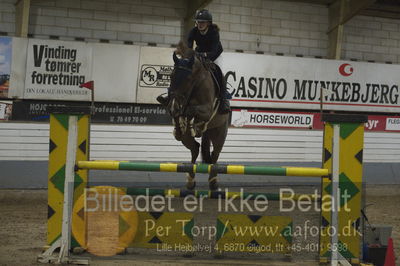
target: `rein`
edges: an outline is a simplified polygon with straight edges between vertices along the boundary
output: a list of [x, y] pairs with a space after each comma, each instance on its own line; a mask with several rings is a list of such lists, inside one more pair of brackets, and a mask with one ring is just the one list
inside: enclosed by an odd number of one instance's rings
[[[192, 74], [192, 77], [188, 86], [185, 93], [177, 93], [171, 92], [171, 100], [170, 102], [171, 106], [169, 109], [171, 116], [179, 120], [179, 126], [182, 132], [186, 132], [187, 129], [190, 129], [191, 135], [194, 137], [199, 133], [194, 130], [194, 117], [189, 117], [192, 115], [187, 113], [187, 111], [190, 105], [190, 101], [192, 100], [195, 89], [199, 89], [197, 84], [205, 80], [201, 77], [193, 75], [193, 63], [188, 66], [179, 62], [174, 59], [175, 63], [175, 70], [179, 70], [187, 72], [189, 75]], [[216, 97], [212, 103], [213, 109], [211, 115], [207, 121], [203, 121], [203, 125], [201, 131], [202, 134], [206, 129], [211, 120], [215, 117], [218, 111], [219, 105], [218, 97]], [[213, 72], [210, 68], [206, 61], [202, 60], [202, 58], [198, 58], [205, 71], [211, 74], [211, 78], [214, 84], [217, 84], [217, 94], [220, 88], [217, 80]], [[200, 74], [202, 76], [201, 72], [195, 72]], [[183, 78], [188, 77], [186, 74]]]
[[187, 67], [181, 66], [176, 66], [176, 68], [184, 70], [189, 72], [192, 73], [192, 69]]
[[[193, 93], [194, 89], [198, 82], [199, 81], [195, 80], [192, 85], [188, 97], [185, 97], [185, 101], [182, 109], [179, 109], [176, 116], [174, 117], [177, 117], [185, 114], [186, 110], [189, 105], [189, 103], [192, 98]], [[189, 72], [191, 75], [194, 69], [187, 67], [178, 65], [176, 68], [179, 69]], [[172, 92], [172, 98], [176, 98], [176, 94], [175, 96]]]
[[[186, 110], [189, 105], [189, 103], [192, 98], [193, 93], [194, 89], [194, 88], [198, 82], [196, 80], [191, 87], [188, 97], [185, 97], [185, 101], [184, 104], [181, 109], [178, 110], [177, 115], [175, 115], [175, 117], [180, 116], [185, 114]], [[177, 95], [172, 94], [172, 98], [176, 98]]]

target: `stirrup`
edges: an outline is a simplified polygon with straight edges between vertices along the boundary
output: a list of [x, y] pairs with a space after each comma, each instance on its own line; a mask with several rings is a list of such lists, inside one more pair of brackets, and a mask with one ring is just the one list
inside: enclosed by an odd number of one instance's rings
[[[164, 106], [167, 106], [169, 102], [169, 96], [165, 94], [167, 93], [162, 93], [164, 94], [159, 95], [156, 99], [158, 102]], [[167, 96], [164, 96], [165, 95]]]

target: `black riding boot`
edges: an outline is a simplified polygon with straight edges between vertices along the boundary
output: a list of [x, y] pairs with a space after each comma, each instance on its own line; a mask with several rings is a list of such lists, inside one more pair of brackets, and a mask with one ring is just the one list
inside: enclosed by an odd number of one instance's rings
[[164, 94], [166, 93], [164, 93], [160, 95], [155, 99], [160, 103], [162, 103], [160, 104], [166, 107], [168, 106], [169, 102], [170, 99], [168, 93], [165, 97]]
[[227, 94], [228, 94], [226, 86], [225, 80], [222, 79], [221, 83], [220, 98], [219, 113], [222, 114], [228, 113], [231, 111], [230, 108], [230, 104], [228, 99], [227, 98]]
[[219, 113], [222, 114], [228, 113], [232, 110], [230, 110], [230, 105], [229, 100], [225, 98], [221, 98], [220, 100]]

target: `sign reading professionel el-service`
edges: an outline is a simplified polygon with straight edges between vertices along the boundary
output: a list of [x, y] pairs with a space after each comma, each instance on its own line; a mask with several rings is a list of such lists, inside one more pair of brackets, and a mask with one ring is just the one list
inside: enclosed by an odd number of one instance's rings
[[[94, 112], [91, 117], [93, 123], [122, 124], [130, 124], [171, 125], [171, 119], [166, 109], [158, 105], [135, 104], [127, 103], [114, 103], [96, 102], [94, 106]], [[12, 116], [11, 120], [18, 121], [49, 121], [49, 107], [67, 107], [72, 105], [77, 106], [88, 106], [88, 103], [83, 102], [59, 101], [27, 100], [23, 101], [16, 101], [12, 106]], [[2, 119], [1, 114], [1, 101], [0, 104], [0, 120]], [[11, 115], [11, 106], [9, 112]]]
[[320, 96], [322, 91], [323, 109], [328, 110], [363, 111], [370, 112], [400, 112], [400, 92], [399, 88], [400, 82], [400, 65], [383, 64], [360, 62], [350, 62], [331, 60], [263, 55], [229, 53], [224, 53], [217, 61], [225, 73], [229, 89], [233, 97], [232, 106], [275, 108], [306, 109], [320, 109], [321, 100]]
[[29, 99], [46, 99], [61, 100], [65, 99], [74, 100], [90, 100], [90, 91], [79, 88], [79, 85], [91, 79], [91, 62], [92, 52], [90, 47], [84, 43], [76, 42], [52, 41], [30, 39], [28, 45], [27, 66], [25, 83], [24, 98]]

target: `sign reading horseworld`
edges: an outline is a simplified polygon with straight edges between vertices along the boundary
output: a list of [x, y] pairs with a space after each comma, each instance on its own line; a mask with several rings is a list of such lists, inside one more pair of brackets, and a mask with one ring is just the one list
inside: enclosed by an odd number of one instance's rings
[[[264, 128], [304, 129], [323, 130], [324, 126], [323, 122], [321, 120], [321, 112], [297, 112], [262, 110], [232, 109], [232, 114], [231, 125], [235, 127]], [[400, 132], [400, 116], [376, 115], [368, 115], [368, 121], [366, 122], [364, 127], [365, 131], [388, 132]]]
[[309, 109], [320, 110], [321, 104], [324, 110], [364, 111], [385, 112], [400, 112], [400, 65], [379, 64], [360, 62], [349, 62], [334, 60], [274, 56], [230, 53], [224, 53], [217, 62], [223, 70], [228, 84], [228, 89], [232, 95], [232, 106], [301, 109]]
[[312, 129], [314, 124], [314, 117], [317, 117], [315, 114], [309, 113], [278, 112], [264, 111], [259, 111], [247, 110], [244, 109], [240, 110], [232, 110], [232, 125], [236, 127], [259, 127], [282, 128], [305, 128]]

